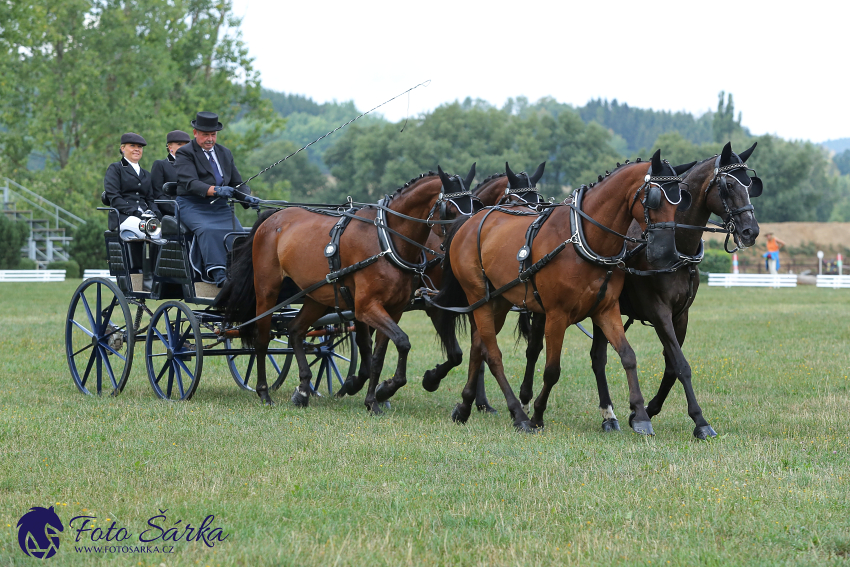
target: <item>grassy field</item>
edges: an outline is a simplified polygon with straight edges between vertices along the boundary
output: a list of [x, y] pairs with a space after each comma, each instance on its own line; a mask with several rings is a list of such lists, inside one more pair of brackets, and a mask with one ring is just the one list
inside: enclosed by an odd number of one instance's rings
[[[654, 419], [655, 438], [643, 438], [627, 430], [627, 388], [619, 359], [609, 350], [609, 373], [613, 397], [625, 431], [603, 435], [588, 351], [591, 343], [575, 329], [568, 330], [562, 376], [550, 400], [544, 435], [515, 434], [494, 380], [488, 381], [491, 402], [501, 411], [494, 417], [474, 413], [467, 426], [453, 425], [448, 414], [460, 396], [461, 372], [454, 372], [435, 395], [422, 390], [418, 377], [436, 361], [439, 351], [426, 320], [419, 312], [407, 315], [401, 324], [412, 337], [410, 371], [415, 378], [393, 398], [393, 409], [380, 418], [366, 415], [361, 395], [343, 400], [314, 399], [307, 410], [295, 410], [287, 403], [294, 384], [288, 382], [274, 396], [281, 404], [265, 410], [254, 394], [238, 390], [220, 360], [206, 362], [199, 390], [190, 403], [164, 403], [153, 398], [143, 367], [141, 346], [126, 390], [118, 398], [83, 397], [72, 384], [63, 354], [64, 313], [77, 282], [58, 284], [0, 284], [0, 566], [35, 563], [18, 549], [16, 522], [32, 506], [54, 506], [66, 528], [52, 565], [510, 565], [817, 565], [850, 563], [850, 333], [850, 293], [806, 287], [780, 290], [703, 288], [691, 313], [691, 330], [684, 349], [694, 370], [696, 391], [706, 417], [720, 435], [713, 442], [695, 442], [681, 386], [676, 385], [663, 412]], [[164, 517], [153, 521], [163, 529], [199, 524], [211, 513], [227, 539], [211, 548], [198, 541], [158, 541], [147, 545], [173, 545], [173, 553], [75, 552], [75, 546], [92, 545], [85, 532], [79, 544], [67, 522], [76, 515], [96, 516], [96, 526], [125, 528], [133, 537], [117, 545], [139, 546], [139, 533], [160, 534], [146, 523], [164, 509]], [[655, 393], [664, 365], [654, 331], [637, 325], [629, 332], [647, 400]], [[515, 389], [525, 361], [507, 334], [501, 342]]]

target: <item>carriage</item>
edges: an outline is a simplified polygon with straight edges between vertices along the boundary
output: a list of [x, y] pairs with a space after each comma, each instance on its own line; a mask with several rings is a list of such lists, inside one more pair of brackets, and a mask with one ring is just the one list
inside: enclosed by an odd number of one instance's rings
[[[136, 342], [143, 342], [145, 370], [154, 393], [164, 400], [189, 400], [195, 392], [201, 379], [205, 357], [224, 357], [231, 376], [240, 388], [251, 391], [256, 359], [253, 349], [239, 348], [237, 330], [225, 328], [222, 311], [214, 303], [219, 290], [215, 285], [201, 281], [192, 267], [191, 252], [192, 236], [180, 221], [179, 207], [175, 199], [177, 183], [166, 183], [163, 189], [171, 200], [157, 201], [172, 204], [175, 210], [174, 216], [165, 215], [161, 222], [161, 239], [156, 243], [148, 239], [129, 241], [122, 239], [117, 229], [104, 232], [110, 277], [85, 279], [72, 295], [66, 320], [65, 337], [66, 355], [72, 379], [83, 395], [121, 394], [132, 369]], [[324, 379], [329, 394], [333, 394], [334, 380], [340, 384], [356, 370], [358, 355], [350, 311], [339, 311], [322, 317], [313, 324], [303, 343], [316, 377], [312, 388], [315, 395]], [[282, 385], [292, 365], [293, 351], [288, 340], [288, 325], [298, 312], [297, 306], [286, 305], [272, 315], [273, 343], [267, 353], [268, 366], [277, 374], [268, 386], [275, 390]], [[229, 267], [233, 246], [246, 233], [232, 232], [225, 239]], [[148, 234], [156, 230], [157, 219], [149, 219]], [[97, 210], [116, 211], [106, 203]]]

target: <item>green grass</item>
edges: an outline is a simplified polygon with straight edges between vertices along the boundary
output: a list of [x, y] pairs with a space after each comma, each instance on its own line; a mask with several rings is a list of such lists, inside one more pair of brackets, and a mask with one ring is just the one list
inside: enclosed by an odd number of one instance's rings
[[[58, 284], [0, 284], [0, 565], [32, 565], [18, 548], [16, 522], [32, 506], [55, 506], [66, 527], [54, 565], [511, 565], [817, 565], [850, 563], [850, 360], [850, 294], [840, 290], [703, 288], [691, 313], [691, 329], [684, 349], [694, 370], [696, 393], [707, 418], [721, 436], [710, 442], [695, 442], [681, 386], [676, 385], [662, 413], [653, 420], [656, 437], [602, 433], [594, 380], [587, 355], [591, 343], [574, 328], [567, 331], [562, 376], [550, 400], [544, 435], [515, 434], [496, 383], [488, 379], [489, 399], [499, 410], [497, 417], [474, 414], [466, 426], [453, 425], [448, 415], [459, 397], [462, 372], [454, 371], [435, 395], [422, 390], [418, 377], [440, 357], [428, 321], [419, 312], [406, 315], [401, 324], [411, 336], [410, 383], [394, 397], [392, 410], [380, 418], [367, 416], [360, 395], [343, 400], [314, 399], [305, 411], [288, 406], [293, 377], [274, 396], [280, 405], [265, 410], [254, 394], [238, 390], [220, 360], [207, 359], [198, 392], [190, 403], [164, 403], [153, 398], [143, 366], [141, 345], [125, 392], [117, 398], [82, 397], [72, 384], [63, 354], [64, 313], [77, 282]], [[97, 516], [98, 525], [124, 527], [136, 537], [159, 510], [168, 510], [164, 528], [179, 520], [197, 525], [210, 513], [230, 538], [211, 549], [200, 543], [176, 542], [174, 554], [75, 553], [69, 518], [85, 514]], [[628, 336], [637, 353], [644, 396], [652, 398], [663, 370], [660, 345], [651, 329], [635, 325]], [[627, 428], [627, 388], [620, 362], [609, 348], [610, 387], [623, 427]], [[508, 374], [517, 392], [524, 361], [511, 335], [502, 336]]]

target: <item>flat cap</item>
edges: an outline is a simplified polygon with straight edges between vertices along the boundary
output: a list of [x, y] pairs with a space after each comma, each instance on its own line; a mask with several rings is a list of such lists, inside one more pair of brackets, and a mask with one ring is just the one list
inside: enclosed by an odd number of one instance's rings
[[128, 144], [128, 143], [146, 146], [146, 142], [144, 138], [140, 135], [132, 132], [129, 132], [122, 135], [120, 143], [123, 144]]
[[167, 133], [167, 143], [178, 142], [187, 143], [191, 141], [191, 138], [189, 134], [183, 131], [179, 130], [175, 130]]

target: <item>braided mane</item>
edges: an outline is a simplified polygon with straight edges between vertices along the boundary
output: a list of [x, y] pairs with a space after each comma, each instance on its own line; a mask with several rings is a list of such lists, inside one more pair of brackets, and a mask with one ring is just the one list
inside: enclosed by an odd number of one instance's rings
[[505, 172], [493, 174], [487, 177], [475, 186], [472, 190], [474, 192], [478, 190], [484, 184], [489, 182], [494, 179], [503, 177], [507, 175]]

